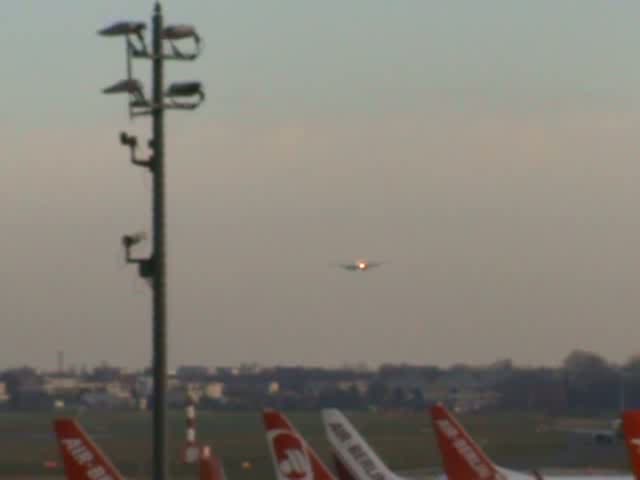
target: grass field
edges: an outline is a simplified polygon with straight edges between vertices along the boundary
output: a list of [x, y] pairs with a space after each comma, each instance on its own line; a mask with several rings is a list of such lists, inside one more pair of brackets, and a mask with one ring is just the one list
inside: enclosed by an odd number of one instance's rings
[[[504, 465], [522, 468], [574, 467], [613, 468], [628, 469], [626, 454], [621, 445], [601, 447], [569, 441], [567, 434], [550, 430], [539, 431], [549, 420], [541, 416], [522, 414], [464, 415], [460, 420], [494, 459]], [[269, 479], [274, 477], [268, 453], [260, 415], [256, 413], [198, 413], [198, 436], [200, 441], [211, 444], [223, 461], [230, 480]], [[392, 468], [399, 471], [423, 471], [427, 468], [439, 469], [440, 461], [429, 419], [425, 414], [396, 414], [348, 413], [349, 417]], [[45, 475], [60, 476], [62, 470], [46, 470], [43, 465], [44, 460], [59, 460], [57, 446], [51, 432], [52, 414], [0, 414], [0, 476], [6, 480]], [[122, 471], [130, 478], [148, 478], [150, 471], [150, 438], [151, 418], [149, 413], [86, 412], [80, 418], [81, 422]], [[290, 419], [322, 456], [327, 459], [328, 449], [319, 413], [290, 413]], [[179, 464], [179, 455], [184, 437], [184, 415], [177, 411], [170, 415], [170, 432], [171, 470], [175, 477], [194, 478], [195, 468]], [[245, 461], [252, 462], [252, 470], [243, 470], [240, 464]]]

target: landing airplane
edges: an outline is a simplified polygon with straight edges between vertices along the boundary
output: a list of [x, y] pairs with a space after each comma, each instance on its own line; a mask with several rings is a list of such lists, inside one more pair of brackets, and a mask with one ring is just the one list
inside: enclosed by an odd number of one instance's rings
[[[436, 405], [431, 408], [432, 421], [446, 474], [449, 480], [543, 480], [542, 475], [536, 471], [530, 474], [511, 470], [498, 466], [490, 460], [485, 453], [448, 411], [441, 405]], [[627, 475], [593, 475], [562, 475], [544, 476], [544, 480], [634, 480], [634, 477]]]
[[[123, 476], [93, 441], [76, 420], [68, 418], [59, 418], [54, 421], [54, 429], [60, 448], [64, 463], [65, 472], [67, 480], [124, 480]], [[219, 461], [211, 452], [210, 447], [204, 446], [199, 457], [199, 480], [224, 480], [224, 475]]]
[[275, 410], [267, 409], [262, 412], [267, 441], [277, 480], [337, 480], [313, 449], [306, 442], [284, 415]]
[[363, 259], [359, 259], [349, 263], [343, 263], [339, 264], [340, 267], [348, 271], [366, 271], [372, 268], [377, 267], [381, 265], [386, 262], [376, 261], [368, 261]]

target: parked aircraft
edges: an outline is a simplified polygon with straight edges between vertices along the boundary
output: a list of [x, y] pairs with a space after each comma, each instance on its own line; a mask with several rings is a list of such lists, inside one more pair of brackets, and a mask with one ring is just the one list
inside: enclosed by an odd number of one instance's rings
[[623, 436], [622, 431], [622, 420], [619, 419], [609, 420], [609, 428], [583, 428], [561, 429], [561, 431], [584, 437], [589, 438], [599, 445], [610, 445], [622, 439]]
[[[529, 474], [507, 469], [496, 465], [479, 446], [447, 410], [443, 405], [437, 405], [431, 408], [431, 416], [446, 475], [449, 480], [543, 480], [542, 476], [536, 471]], [[633, 480], [633, 476], [625, 475], [545, 475], [543, 479], [564, 480]]]

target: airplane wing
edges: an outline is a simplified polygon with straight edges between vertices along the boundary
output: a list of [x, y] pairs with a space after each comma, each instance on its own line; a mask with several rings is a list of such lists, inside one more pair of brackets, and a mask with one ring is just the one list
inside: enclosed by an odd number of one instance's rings
[[375, 262], [375, 261], [373, 262], [368, 262], [367, 264], [368, 268], [372, 268], [377, 267], [386, 263], [388, 262], [379, 261]]
[[346, 270], [353, 271], [358, 269], [358, 267], [354, 264], [340, 264], [339, 266], [344, 269]]

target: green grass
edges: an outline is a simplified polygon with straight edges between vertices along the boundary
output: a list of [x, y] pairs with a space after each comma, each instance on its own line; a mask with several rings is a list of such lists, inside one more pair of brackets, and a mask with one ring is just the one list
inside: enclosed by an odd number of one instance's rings
[[[501, 414], [464, 416], [459, 419], [496, 461], [502, 464], [524, 468], [567, 466], [628, 468], [624, 450], [619, 447], [598, 447], [596, 454], [574, 449], [568, 457], [561, 454], [567, 451], [567, 434], [551, 431], [537, 432], [537, 427], [548, 422], [541, 415]], [[256, 413], [220, 413], [198, 412], [198, 439], [210, 445], [223, 460], [230, 480], [269, 479], [274, 478], [260, 415]], [[440, 461], [429, 419], [425, 414], [348, 413], [352, 421], [392, 469], [401, 471], [414, 470], [440, 466]], [[58, 459], [57, 445], [50, 434], [53, 414], [15, 414], [0, 414], [0, 477], [43, 475], [60, 475], [60, 471], [44, 470], [44, 460]], [[86, 430], [95, 435], [95, 440], [129, 478], [149, 478], [151, 452], [150, 447], [151, 417], [149, 413], [86, 412], [79, 417]], [[184, 417], [181, 411], [171, 412], [169, 425], [170, 437], [171, 470], [176, 477], [194, 478], [195, 467], [181, 465], [179, 460], [184, 438]], [[328, 449], [319, 413], [293, 413], [288, 416], [322, 457], [328, 459]], [[254, 467], [250, 470], [243, 470], [240, 464], [249, 460]]]

